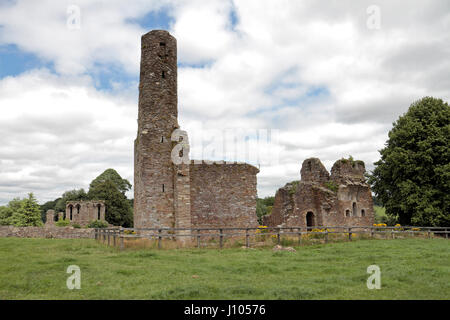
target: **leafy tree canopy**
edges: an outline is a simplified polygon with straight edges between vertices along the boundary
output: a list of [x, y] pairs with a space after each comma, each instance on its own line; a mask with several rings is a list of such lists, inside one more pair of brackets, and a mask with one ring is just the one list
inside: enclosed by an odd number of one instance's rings
[[10, 215], [7, 219], [7, 224], [18, 226], [42, 226], [41, 214], [40, 207], [32, 193], [28, 193], [28, 198], [24, 198], [23, 200], [15, 199], [10, 202], [6, 210], [4, 208], [3, 213], [9, 209]]
[[123, 178], [118, 174], [116, 170], [112, 169], [107, 169], [90, 183], [90, 190], [95, 188], [99, 185], [107, 181], [109, 181], [115, 185], [120, 192], [124, 194], [131, 189], [131, 185], [129, 181], [125, 179], [121, 179]]
[[411, 105], [408, 111], [394, 123], [385, 147], [380, 151], [381, 159], [375, 163], [375, 168], [370, 176], [369, 181], [378, 199], [386, 208], [386, 214], [397, 219], [403, 225], [444, 226], [450, 226], [450, 109], [448, 104], [442, 100], [430, 97], [425, 97]]
[[129, 201], [123, 193], [119, 189], [114, 181], [108, 180], [104, 180], [104, 181], [94, 184], [90, 189], [88, 194], [90, 199], [95, 200], [104, 200], [106, 205], [105, 220], [114, 225], [118, 225], [126, 227], [133, 227], [133, 211]]
[[274, 202], [274, 198], [273, 196], [269, 196], [262, 199], [263, 198], [259, 198], [257, 199], [256, 208], [256, 212], [258, 219], [258, 221], [261, 225], [262, 221], [262, 217], [265, 215], [271, 214], [271, 212]]

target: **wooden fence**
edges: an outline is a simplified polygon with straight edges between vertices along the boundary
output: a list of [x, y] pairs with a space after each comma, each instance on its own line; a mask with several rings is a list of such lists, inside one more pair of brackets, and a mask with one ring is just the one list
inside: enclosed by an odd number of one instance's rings
[[219, 238], [219, 248], [224, 248], [224, 240], [232, 238], [234, 239], [239, 238], [245, 239], [245, 247], [250, 247], [251, 238], [265, 236], [269, 236], [277, 240], [274, 243], [281, 244], [282, 237], [296, 238], [298, 246], [302, 244], [302, 235], [320, 235], [324, 243], [328, 243], [332, 234], [338, 234], [343, 235], [351, 242], [354, 235], [363, 234], [373, 238], [377, 235], [383, 235], [386, 239], [390, 238], [394, 239], [399, 236], [413, 236], [419, 234], [429, 238], [437, 235], [438, 236], [448, 239], [450, 233], [449, 228], [443, 227], [422, 227], [406, 226], [384, 227], [376, 226], [358, 227], [354, 226], [350, 227], [346, 226], [321, 226], [319, 227], [269, 227], [265, 228], [261, 227], [255, 228], [195, 228], [193, 229], [181, 228], [101, 228], [95, 229], [95, 239], [103, 243], [114, 246], [118, 246], [122, 251], [125, 247], [124, 242], [129, 239], [148, 239], [156, 242], [158, 250], [162, 248], [163, 239], [169, 239], [175, 241], [185, 241], [188, 239], [192, 243], [196, 243], [196, 247], [200, 248], [202, 243], [202, 238], [212, 239]]

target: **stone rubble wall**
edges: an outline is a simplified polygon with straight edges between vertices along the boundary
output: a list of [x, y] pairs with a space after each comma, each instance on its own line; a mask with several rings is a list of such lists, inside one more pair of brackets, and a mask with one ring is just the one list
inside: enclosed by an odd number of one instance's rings
[[88, 238], [95, 238], [95, 229], [87, 229], [68, 227], [58, 227], [54, 226], [36, 227], [26, 227], [4, 226], [0, 226], [0, 237], [8, 237], [31, 238], [50, 238], [65, 239]]
[[[364, 163], [360, 161], [339, 160], [333, 165], [331, 176], [327, 173], [325, 168], [317, 157], [304, 160], [301, 171], [301, 180], [297, 183], [288, 183], [277, 191], [271, 215], [263, 217], [263, 224], [269, 226], [281, 226], [288, 227], [292, 226], [307, 227], [307, 218], [308, 212], [313, 213], [313, 226], [371, 226], [374, 221], [373, 201], [370, 187], [364, 180]], [[327, 183], [334, 183], [338, 190], [333, 190], [327, 187]]]
[[204, 164], [191, 163], [190, 168], [190, 180], [192, 227], [240, 227], [244, 228], [249, 227], [258, 227], [256, 212], [256, 175], [259, 170], [255, 167], [248, 164], [235, 163], [233, 164]]

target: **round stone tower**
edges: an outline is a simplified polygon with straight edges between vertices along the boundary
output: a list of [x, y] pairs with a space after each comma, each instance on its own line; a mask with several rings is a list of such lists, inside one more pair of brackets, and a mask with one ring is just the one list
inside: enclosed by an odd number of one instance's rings
[[171, 160], [172, 143], [171, 138], [172, 132], [179, 127], [177, 120], [177, 49], [176, 39], [165, 30], [154, 30], [142, 36], [141, 43], [141, 55], [139, 97], [138, 128], [137, 137], [135, 141], [134, 208], [134, 226], [138, 228], [165, 227], [174, 227], [174, 167]]

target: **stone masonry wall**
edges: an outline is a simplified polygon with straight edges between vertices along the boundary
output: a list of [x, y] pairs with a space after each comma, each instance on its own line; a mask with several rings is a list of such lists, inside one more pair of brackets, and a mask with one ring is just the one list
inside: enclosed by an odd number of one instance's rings
[[174, 219], [174, 170], [171, 160], [171, 152], [172, 148], [171, 135], [173, 131], [179, 127], [177, 120], [177, 49], [176, 39], [165, 30], [154, 30], [142, 36], [141, 41], [141, 55], [139, 97], [138, 131], [135, 143], [134, 210], [134, 223], [136, 227], [173, 227], [175, 223]]
[[57, 227], [53, 226], [37, 227], [24, 227], [4, 226], [0, 226], [0, 237], [9, 237], [32, 238], [56, 238], [60, 239], [75, 238], [95, 238], [95, 229], [85, 229], [69, 227]]
[[73, 223], [77, 223], [83, 226], [88, 225], [91, 221], [98, 220], [105, 221], [105, 213], [106, 209], [104, 201], [67, 201], [66, 206], [65, 219], [69, 220]]
[[256, 167], [246, 164], [237, 163], [233, 164], [197, 164], [191, 163], [190, 168], [190, 182], [192, 227], [254, 227], [258, 226], [256, 214], [256, 175], [259, 171]]
[[[318, 158], [305, 159], [302, 165], [301, 174], [302, 180], [295, 183], [289, 183], [277, 191], [271, 215], [263, 218], [263, 223], [268, 226], [292, 226], [307, 227], [309, 222], [311, 226], [371, 226], [374, 220], [373, 201], [369, 185], [365, 182], [364, 175], [365, 170], [363, 161], [338, 160], [333, 166], [330, 176]], [[333, 190], [326, 184], [333, 184], [337, 189]]]

